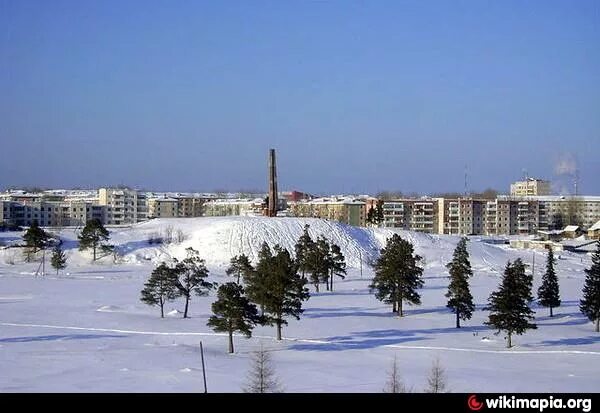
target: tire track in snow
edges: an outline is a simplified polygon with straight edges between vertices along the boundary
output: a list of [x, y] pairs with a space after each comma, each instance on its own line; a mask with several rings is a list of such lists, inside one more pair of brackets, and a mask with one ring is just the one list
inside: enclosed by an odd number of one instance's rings
[[[600, 356], [600, 352], [576, 350], [498, 350], [476, 349], [451, 347], [433, 346], [413, 346], [389, 344], [381, 347], [414, 350], [429, 350], [467, 352], [499, 354], [567, 354], [590, 355]], [[11, 323], [2, 322], [0, 325], [4, 326], [19, 327], [30, 327], [59, 329], [110, 332], [126, 334], [151, 335], [176, 336], [228, 336], [228, 333], [186, 332], [161, 332], [130, 330], [68, 326], [64, 326], [37, 324]], [[282, 341], [289, 341], [316, 344], [345, 346], [345, 343], [324, 340], [293, 338], [282, 338]], [[276, 339], [272, 336], [253, 336], [254, 338], [265, 339]], [[237, 333], [233, 336], [240, 336]]]

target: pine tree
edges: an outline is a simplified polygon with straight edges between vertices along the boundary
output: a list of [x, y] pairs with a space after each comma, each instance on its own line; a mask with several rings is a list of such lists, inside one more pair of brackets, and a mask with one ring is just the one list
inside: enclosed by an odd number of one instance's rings
[[168, 301], [175, 299], [178, 295], [177, 284], [178, 280], [174, 268], [169, 267], [165, 262], [163, 262], [154, 269], [148, 281], [144, 284], [144, 288], [141, 292], [141, 301], [149, 305], [159, 305], [161, 312], [161, 318], [164, 318], [164, 304]]
[[382, 223], [383, 223], [384, 219], [384, 208], [383, 210], [384, 201], [382, 200], [378, 200], [376, 204], [375, 212], [374, 217], [374, 222], [378, 225]]
[[400, 376], [400, 372], [398, 367], [397, 358], [395, 354], [394, 356], [393, 363], [388, 373], [388, 380], [383, 391], [386, 393], [406, 393], [407, 391], [406, 387], [402, 381]]
[[317, 293], [319, 292], [319, 287], [321, 282], [324, 282], [329, 290], [329, 285], [328, 281], [329, 277], [329, 272], [331, 264], [330, 245], [326, 238], [320, 235], [309, 254], [309, 260], [311, 267], [311, 272], [310, 279], [314, 286]]
[[557, 275], [554, 268], [556, 260], [554, 259], [553, 250], [550, 248], [548, 252], [546, 270], [542, 278], [542, 283], [538, 290], [538, 303], [544, 307], [549, 307], [550, 311], [550, 317], [553, 317], [553, 308], [559, 307], [561, 303], [559, 291], [559, 285]]
[[258, 254], [258, 261], [255, 270], [249, 273], [247, 277], [245, 277], [246, 293], [250, 301], [258, 305], [261, 310], [261, 315], [264, 315], [264, 307], [269, 289], [268, 282], [268, 278], [271, 272], [271, 268], [273, 264], [273, 257], [271, 249], [265, 241], [264, 241]]
[[501, 284], [498, 290], [492, 293], [489, 298], [489, 303], [485, 310], [491, 311], [488, 321], [483, 324], [492, 326], [498, 330], [498, 332], [503, 331], [507, 332], [507, 346], [509, 349], [512, 345], [512, 334], [520, 335], [529, 329], [535, 329], [538, 327], [533, 323], [529, 323], [533, 318], [533, 312], [529, 307], [528, 303], [532, 301], [531, 292], [531, 284], [530, 277], [525, 274], [525, 267], [521, 260], [517, 259], [512, 265], [510, 261], [507, 264]]
[[595, 331], [600, 333], [600, 239], [597, 243], [597, 249], [592, 256], [592, 264], [590, 268], [585, 270], [586, 274], [586, 277], [583, 289], [583, 297], [580, 301], [580, 311], [591, 321], [595, 322]]
[[425, 391], [427, 393], [447, 393], [447, 382], [445, 371], [441, 365], [439, 359], [436, 358], [434, 361], [427, 381], [428, 385]]
[[185, 308], [183, 318], [188, 318], [189, 303], [191, 299], [192, 292], [194, 292], [199, 296], [207, 296], [210, 290], [217, 286], [213, 283], [206, 281], [209, 273], [205, 265], [205, 261], [199, 257], [199, 252], [191, 247], [186, 248], [186, 258], [181, 261], [176, 263], [175, 268], [175, 273], [177, 276], [176, 286], [180, 295], [185, 298]]
[[92, 247], [93, 253], [93, 261], [96, 261], [97, 257], [97, 249], [105, 250], [111, 247], [103, 243], [109, 240], [109, 233], [98, 219], [93, 219], [87, 222], [81, 233], [78, 237], [80, 245], [78, 250], [83, 251]]
[[292, 317], [299, 319], [304, 310], [302, 308], [302, 302], [309, 298], [308, 288], [305, 288], [306, 281], [298, 274], [296, 264], [291, 258], [288, 251], [277, 245], [274, 248], [274, 254], [271, 259], [272, 263], [267, 274], [267, 293], [265, 298], [264, 307], [265, 312], [268, 316], [265, 321], [267, 324], [276, 325], [277, 329], [277, 340], [282, 340], [282, 326], [287, 324], [286, 317]]
[[25, 242], [26, 251], [25, 253], [27, 261], [31, 260], [30, 259], [30, 254], [33, 253], [34, 254], [43, 249], [47, 247], [51, 238], [49, 234], [44, 231], [38, 224], [37, 220], [34, 220], [31, 225], [22, 237]]
[[277, 393], [281, 391], [281, 387], [275, 375], [272, 363], [271, 354], [263, 348], [262, 342], [259, 350], [254, 353], [251, 362], [252, 364], [247, 379], [247, 384], [243, 390], [247, 393]]
[[242, 286], [231, 281], [220, 286], [217, 292], [217, 299], [212, 305], [213, 315], [209, 319], [207, 325], [211, 327], [217, 332], [227, 332], [229, 335], [229, 353], [234, 353], [233, 333], [237, 331], [243, 334], [247, 337], [251, 337], [254, 325], [260, 321], [257, 309], [255, 305], [249, 302], [248, 298], [244, 294], [244, 290]]
[[301, 273], [304, 279], [307, 272], [311, 272], [312, 266], [310, 260], [310, 256], [315, 246], [315, 244], [308, 232], [309, 224], [304, 225], [304, 231], [298, 240], [295, 246], [295, 251], [296, 261], [298, 265], [298, 269]]
[[465, 320], [470, 319], [475, 308], [469, 286], [469, 279], [473, 274], [470, 263], [466, 244], [467, 238], [462, 238], [459, 242], [454, 252], [452, 261], [445, 266], [449, 269], [450, 280], [447, 292], [445, 296], [448, 298], [447, 307], [453, 310], [456, 315], [456, 328], [460, 328], [460, 319]]
[[371, 206], [368, 211], [367, 213], [366, 222], [369, 224], [375, 224], [376, 216], [375, 218], [376, 212], [375, 208]]
[[333, 243], [331, 245], [331, 256], [330, 261], [331, 265], [330, 269], [331, 273], [331, 285], [330, 290], [333, 292], [334, 276], [337, 276], [344, 280], [346, 272], [346, 265], [345, 258], [340, 248], [337, 244]]
[[58, 276], [58, 274], [60, 269], [62, 269], [66, 268], [66, 255], [62, 249], [61, 250], [60, 244], [56, 244], [53, 250], [53, 253], [51, 257], [51, 266], [56, 269], [56, 272]]
[[247, 255], [242, 254], [231, 258], [229, 267], [226, 271], [226, 274], [230, 276], [237, 276], [237, 284], [240, 284], [240, 277], [247, 278], [252, 272], [254, 270]]
[[395, 234], [387, 240], [386, 245], [381, 251], [380, 256], [377, 260], [375, 266], [375, 276], [370, 287], [371, 290], [375, 290], [375, 295], [377, 299], [386, 303], [393, 305], [393, 312], [397, 312], [401, 318], [403, 315], [402, 301], [417, 305], [421, 303], [420, 294], [416, 291], [423, 286], [424, 282], [422, 279], [423, 268], [419, 267], [419, 262], [423, 259], [418, 255], [413, 255], [413, 245], [408, 241], [401, 238], [398, 234]]

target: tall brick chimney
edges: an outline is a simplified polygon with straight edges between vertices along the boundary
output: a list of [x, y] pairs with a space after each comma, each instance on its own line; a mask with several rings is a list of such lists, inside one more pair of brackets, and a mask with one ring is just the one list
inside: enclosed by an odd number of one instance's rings
[[278, 198], [277, 181], [276, 166], [275, 149], [270, 149], [269, 154], [268, 169], [269, 167], [269, 183], [268, 204], [267, 216], [272, 217], [277, 216], [278, 204]]

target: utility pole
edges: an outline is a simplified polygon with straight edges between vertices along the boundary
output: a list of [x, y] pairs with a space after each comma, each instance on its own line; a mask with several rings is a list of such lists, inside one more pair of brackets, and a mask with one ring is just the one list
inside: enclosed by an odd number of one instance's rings
[[533, 255], [532, 270], [532, 277], [534, 276], [535, 266], [535, 251], [533, 251]]
[[205, 365], [203, 352], [203, 348], [202, 341], [200, 341], [200, 348], [202, 364], [203, 377], [204, 387], [204, 393], [207, 393], [206, 374], [205, 373]]

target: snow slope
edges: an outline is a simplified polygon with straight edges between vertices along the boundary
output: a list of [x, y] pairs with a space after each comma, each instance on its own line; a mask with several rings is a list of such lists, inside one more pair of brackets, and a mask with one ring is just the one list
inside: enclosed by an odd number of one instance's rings
[[[445, 307], [447, 276], [445, 267], [459, 238], [384, 229], [355, 228], [318, 219], [226, 217], [214, 218], [155, 220], [127, 228], [111, 229], [111, 240], [121, 255], [117, 265], [110, 256], [92, 264], [89, 253], [77, 251], [76, 230], [61, 230], [70, 265], [61, 275], [34, 276], [39, 263], [24, 263], [14, 248], [0, 250], [0, 391], [150, 391], [155, 392], [202, 391], [202, 376], [197, 341], [202, 340], [205, 351], [209, 391], [239, 392], [244, 384], [251, 354], [261, 343], [273, 353], [274, 368], [287, 392], [378, 392], [383, 388], [391, 361], [397, 355], [404, 382], [416, 391], [422, 391], [433, 359], [439, 358], [447, 373], [450, 390], [461, 392], [561, 391], [574, 392], [597, 391], [600, 386], [600, 338], [589, 321], [577, 311], [584, 276], [583, 269], [590, 266], [590, 256], [561, 253], [557, 266], [563, 303], [552, 318], [534, 304], [539, 328], [514, 338], [515, 348], [506, 349], [503, 337], [483, 325], [488, 313], [482, 310], [507, 261], [520, 257], [530, 264], [535, 253], [484, 243], [481, 236], [468, 243], [474, 275], [470, 283], [478, 311], [460, 330], [453, 328], [454, 318]], [[340, 245], [352, 268], [346, 280], [336, 280], [335, 292], [311, 293], [302, 318], [283, 328], [284, 341], [276, 342], [274, 327], [257, 327], [252, 338], [235, 337], [236, 353], [228, 356], [226, 336], [214, 333], [206, 325], [214, 295], [192, 298], [191, 319], [181, 319], [182, 299], [168, 304], [165, 319], [160, 319], [158, 309], [141, 304], [138, 295], [155, 264], [162, 259], [181, 257], [188, 245], [197, 248], [208, 263], [213, 281], [226, 282], [225, 268], [231, 256], [244, 252], [254, 259], [262, 241], [291, 249], [307, 223], [312, 237], [322, 234]], [[389, 307], [377, 301], [367, 289], [373, 272], [367, 264], [394, 231], [411, 241], [426, 263], [421, 306], [407, 308], [406, 318], [393, 317]], [[179, 244], [149, 245], [147, 241], [153, 233], [164, 233], [169, 226], [182, 231], [188, 239]], [[536, 252], [534, 289], [538, 288], [544, 264], [544, 253]], [[18, 241], [19, 233], [0, 233], [0, 240], [5, 244]]]

